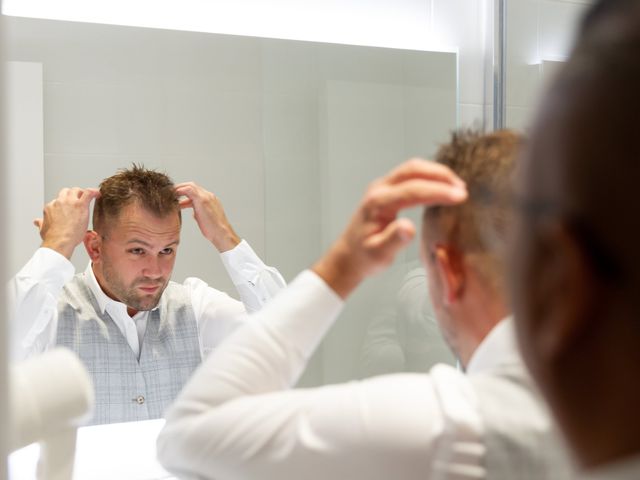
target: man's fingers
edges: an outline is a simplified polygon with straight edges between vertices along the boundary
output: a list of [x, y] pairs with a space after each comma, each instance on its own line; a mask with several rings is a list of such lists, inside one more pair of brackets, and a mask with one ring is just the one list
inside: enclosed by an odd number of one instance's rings
[[177, 196], [187, 196], [191, 197], [197, 193], [201, 189], [198, 185], [193, 182], [186, 182], [175, 185], [174, 190]]
[[365, 248], [374, 253], [374, 255], [379, 256], [381, 261], [386, 263], [392, 261], [398, 251], [410, 243], [415, 235], [415, 227], [409, 219], [401, 218], [392, 222], [382, 231], [371, 236], [365, 240]]
[[392, 184], [397, 184], [412, 179], [416, 179], [435, 180], [454, 185], [464, 186], [465, 184], [453, 171], [446, 166], [432, 161], [414, 158], [403, 163], [394, 169], [381, 180], [385, 183]]
[[100, 190], [93, 188], [87, 188], [85, 189], [78, 189], [76, 194], [78, 199], [88, 204], [94, 199], [100, 196]]
[[101, 194], [99, 189], [95, 188], [86, 188], [85, 190], [84, 188], [84, 193], [91, 199], [98, 198], [100, 195]]
[[189, 198], [184, 198], [180, 200], [179, 201], [179, 207], [182, 209], [189, 208], [193, 207], [193, 203], [191, 199]]
[[189, 181], [191, 182], [182, 182], [174, 185], [174, 189], [181, 189], [186, 187], [189, 188], [193, 188], [197, 187], [197, 184], [195, 182]]
[[412, 179], [393, 186], [381, 186], [373, 191], [369, 196], [366, 207], [375, 212], [383, 211], [388, 215], [393, 215], [400, 210], [419, 205], [453, 205], [463, 202], [467, 197], [467, 191], [463, 186], [444, 183], [437, 181]]
[[194, 184], [190, 183], [181, 184], [174, 189], [176, 196], [179, 201], [180, 208], [188, 208], [193, 206], [193, 201], [197, 196], [197, 191]]
[[100, 196], [100, 190], [96, 188], [87, 188], [73, 187], [71, 188], [64, 188], [59, 191], [58, 195], [58, 199], [62, 199], [65, 197], [69, 197], [89, 201]]

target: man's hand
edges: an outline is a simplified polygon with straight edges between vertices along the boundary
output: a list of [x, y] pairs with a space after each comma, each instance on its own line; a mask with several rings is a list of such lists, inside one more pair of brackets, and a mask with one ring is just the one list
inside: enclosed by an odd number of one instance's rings
[[240, 243], [240, 239], [234, 231], [226, 217], [221, 203], [217, 196], [198, 185], [192, 182], [187, 182], [176, 185], [175, 190], [177, 195], [187, 197], [180, 200], [180, 206], [182, 209], [187, 208], [192, 208], [194, 212], [194, 217], [204, 237], [211, 241], [220, 253], [232, 249]]
[[398, 212], [402, 209], [420, 205], [454, 205], [467, 199], [466, 185], [449, 168], [431, 161], [412, 159], [402, 164], [385, 176], [371, 183], [364, 197], [346, 229], [325, 255], [312, 268], [341, 298], [346, 298], [364, 278], [388, 266], [393, 260], [397, 252], [411, 241], [415, 233], [415, 227], [409, 219], [397, 218]]
[[42, 241], [41, 246], [53, 249], [70, 259], [76, 247], [83, 239], [88, 227], [90, 202], [101, 194], [96, 188], [81, 188], [75, 187], [62, 189], [54, 200], [45, 205], [42, 218], [35, 219], [33, 223], [39, 230]]

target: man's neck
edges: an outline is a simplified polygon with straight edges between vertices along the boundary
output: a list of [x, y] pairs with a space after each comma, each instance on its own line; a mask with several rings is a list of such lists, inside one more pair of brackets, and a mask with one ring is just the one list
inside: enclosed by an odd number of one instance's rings
[[[109, 289], [105, 287], [105, 282], [103, 278], [102, 273], [99, 268], [97, 268], [95, 264], [91, 263], [91, 268], [99, 288], [106, 296], [115, 301], [122, 303], [121, 300], [111, 293]], [[133, 318], [139, 311], [132, 308], [126, 305], [128, 315]]]
[[457, 323], [459, 334], [458, 354], [461, 363], [466, 369], [473, 355], [477, 349], [495, 327], [500, 322], [510, 315], [510, 311], [502, 297], [477, 284], [469, 286], [470, 290], [466, 294], [457, 313]]

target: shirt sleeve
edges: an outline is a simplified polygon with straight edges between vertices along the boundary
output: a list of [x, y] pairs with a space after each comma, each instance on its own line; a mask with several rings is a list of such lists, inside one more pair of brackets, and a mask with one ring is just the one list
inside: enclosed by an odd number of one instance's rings
[[226, 293], [211, 287], [205, 282], [195, 277], [185, 279], [184, 285], [189, 289], [199, 332], [200, 347], [203, 358], [207, 357], [219, 344], [235, 330], [248, 321], [249, 315], [243, 303], [231, 297]]
[[258, 310], [279, 291], [286, 286], [286, 282], [276, 268], [265, 265], [247, 242], [243, 239], [236, 247], [228, 251], [221, 253], [221, 259], [248, 312], [254, 312]]
[[9, 309], [11, 333], [11, 356], [13, 360], [18, 361], [46, 350], [55, 344], [58, 317], [57, 306], [64, 284], [71, 280], [74, 274], [74, 267], [68, 259], [54, 250], [40, 247], [29, 261], [9, 283], [8, 290]]
[[235, 248], [221, 254], [222, 261], [239, 294], [242, 301], [238, 301], [227, 294], [210, 286], [201, 280], [193, 277], [187, 278], [183, 284], [190, 289], [192, 303], [198, 325], [201, 351], [203, 358], [207, 356], [232, 332], [249, 319], [249, 314], [258, 310], [287, 284], [276, 269], [265, 265], [246, 241], [242, 240]]
[[[451, 429], [446, 424], [439, 393], [429, 375], [403, 374], [375, 378], [366, 381], [311, 389], [291, 390], [311, 355], [341, 310], [343, 303], [319, 277], [308, 271], [303, 273], [286, 289], [222, 344], [197, 371], [166, 415], [166, 424], [158, 439], [158, 458], [166, 469], [181, 477], [209, 479], [259, 479], [266, 480], [348, 478], [386, 479], [391, 478], [426, 478], [438, 465], [433, 461], [443, 433]], [[445, 369], [444, 384], [466, 386], [460, 372]], [[455, 408], [464, 411], [456, 416], [465, 419], [466, 394], [453, 394]]]

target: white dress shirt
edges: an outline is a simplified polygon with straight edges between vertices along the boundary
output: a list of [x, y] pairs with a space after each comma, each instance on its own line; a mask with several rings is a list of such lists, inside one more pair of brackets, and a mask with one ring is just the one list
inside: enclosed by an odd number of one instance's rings
[[[243, 302], [235, 300], [225, 293], [210, 287], [198, 278], [187, 278], [184, 283], [190, 292], [192, 304], [199, 330], [200, 344], [203, 359], [225, 337], [248, 318], [247, 312], [256, 311], [279, 290], [285, 286], [284, 280], [277, 270], [264, 264], [245, 240], [233, 249], [221, 254], [222, 261]], [[68, 259], [52, 249], [39, 248], [31, 259], [11, 281], [9, 298], [11, 303], [13, 335], [12, 348], [12, 357], [17, 360], [42, 352], [55, 345], [58, 319], [57, 304], [64, 285], [74, 276], [74, 267]], [[132, 317], [128, 315], [126, 305], [110, 298], [101, 290], [90, 264], [82, 274], [88, 287], [95, 296], [102, 313], [106, 311], [115, 322], [135, 354], [139, 357], [141, 343], [146, 329], [149, 311], [141, 311]]]
[[[515, 347], [511, 319], [503, 321], [493, 329], [471, 358], [467, 375], [448, 365], [437, 365], [428, 374], [393, 374], [361, 381], [312, 389], [292, 389], [309, 358], [342, 309], [343, 302], [317, 275], [307, 270], [254, 317], [259, 317], [234, 333], [201, 365], [166, 415], [167, 422], [158, 439], [159, 460], [171, 473], [188, 478], [260, 480], [315, 479], [358, 480], [419, 479], [546, 478], [538, 475], [520, 476], [513, 464], [499, 472], [487, 470], [495, 463], [487, 462], [486, 420], [481, 413], [485, 398], [510, 412], [522, 410], [513, 397], [520, 398], [525, 382], [516, 381], [503, 388], [503, 379], [491, 378], [494, 371], [520, 359]], [[545, 416], [536, 423], [538, 412], [535, 408], [523, 413], [544, 431], [549, 422]], [[526, 450], [529, 437], [541, 438], [536, 431], [515, 431], [507, 434], [521, 437]], [[494, 392], [511, 389], [518, 393], [505, 399], [494, 399]], [[560, 469], [549, 479], [565, 478]]]

